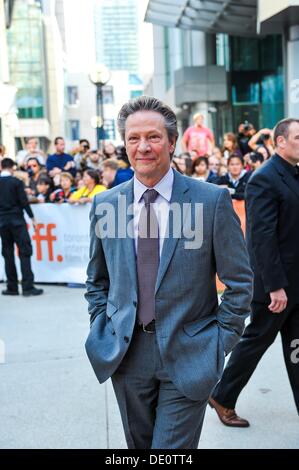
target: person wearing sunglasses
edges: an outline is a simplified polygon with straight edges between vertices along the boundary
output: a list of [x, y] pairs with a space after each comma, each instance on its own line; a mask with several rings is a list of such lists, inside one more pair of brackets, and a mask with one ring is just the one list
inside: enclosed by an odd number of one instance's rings
[[29, 200], [37, 195], [37, 182], [41, 173], [45, 171], [40, 164], [37, 158], [30, 158], [27, 163], [26, 168], [27, 172], [29, 176], [29, 181], [28, 185], [25, 190], [29, 199]]

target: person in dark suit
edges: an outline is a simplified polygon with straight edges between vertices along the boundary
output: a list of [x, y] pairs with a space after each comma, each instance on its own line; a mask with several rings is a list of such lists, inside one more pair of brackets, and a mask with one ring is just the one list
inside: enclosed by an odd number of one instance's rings
[[30, 239], [23, 214], [24, 209], [32, 220], [33, 226], [36, 227], [36, 222], [25, 192], [23, 182], [13, 176], [13, 171], [15, 164], [13, 160], [9, 158], [4, 158], [1, 163], [2, 169], [0, 179], [0, 234], [2, 246], [2, 252], [5, 262], [5, 269], [7, 280], [7, 289], [2, 291], [2, 295], [18, 295], [18, 280], [14, 257], [14, 245], [16, 244], [18, 248], [22, 275], [22, 290], [24, 296], [33, 296], [42, 294], [44, 290], [33, 287], [34, 278], [31, 266], [30, 258], [32, 254], [32, 248]]
[[212, 395], [210, 403], [216, 410], [221, 421], [228, 426], [248, 427], [250, 422], [236, 416], [235, 405], [239, 395], [249, 380], [264, 353], [273, 342], [279, 332], [281, 333], [284, 358], [297, 410], [299, 415], [299, 366], [295, 349], [299, 336], [299, 176], [298, 172], [299, 154], [299, 120], [287, 119], [278, 123], [274, 131], [274, 140], [276, 148], [276, 154], [253, 173], [246, 190], [247, 230], [247, 242], [251, 263], [254, 273], [254, 293], [252, 307], [251, 323], [247, 326], [240, 342], [234, 350], [226, 367], [221, 380]]
[[[252, 273], [240, 223], [233, 209], [231, 199], [226, 189], [181, 175], [170, 167], [178, 134], [175, 114], [167, 105], [152, 97], [142, 96], [125, 104], [119, 113], [118, 126], [125, 143], [130, 162], [135, 171], [134, 177], [118, 186], [95, 196], [91, 212], [91, 238], [86, 297], [89, 305], [91, 328], [86, 344], [86, 350], [98, 380], [102, 383], [111, 377], [121, 414], [128, 447], [140, 449], [168, 449], [197, 448], [209, 395], [222, 374], [225, 353], [229, 353], [238, 341], [244, 325], [244, 320], [249, 313], [252, 294]], [[216, 269], [220, 278], [227, 286], [219, 306], [216, 287]], [[108, 211], [111, 225], [107, 235], [104, 220]], [[204, 233], [201, 241], [193, 238]], [[190, 234], [190, 227], [195, 227], [194, 234]], [[202, 209], [202, 218], [197, 216]]]

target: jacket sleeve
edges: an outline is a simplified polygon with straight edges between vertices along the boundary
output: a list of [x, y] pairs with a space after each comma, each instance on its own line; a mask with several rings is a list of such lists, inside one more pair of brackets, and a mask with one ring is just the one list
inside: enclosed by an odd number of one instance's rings
[[20, 204], [23, 210], [24, 209], [25, 210], [29, 217], [29, 218], [33, 219], [34, 217], [34, 215], [30, 206], [27, 196], [25, 192], [24, 185], [22, 181], [18, 180], [17, 190], [18, 198]]
[[216, 205], [214, 220], [213, 239], [213, 244], [216, 267], [216, 271], [219, 278], [226, 287], [221, 299], [217, 314], [217, 319], [220, 329], [220, 334], [226, 354], [230, 352], [239, 340], [243, 332], [245, 319], [251, 312], [250, 306], [252, 298], [253, 286], [253, 275], [250, 267], [247, 249], [241, 228], [240, 221], [233, 208], [230, 195], [227, 190], [222, 190]]
[[99, 233], [97, 233], [97, 219], [96, 214], [97, 196], [93, 200], [90, 216], [90, 258], [87, 270], [87, 279], [86, 284], [87, 290], [85, 297], [88, 303], [88, 311], [90, 315], [90, 323], [92, 324], [95, 318], [99, 315], [106, 312], [108, 294], [110, 282], [104, 253]]
[[284, 268], [281, 260], [277, 235], [279, 216], [279, 201], [274, 191], [273, 182], [271, 182], [263, 175], [259, 173], [254, 175], [250, 180], [247, 186], [246, 195], [246, 205], [248, 224], [248, 230], [254, 257], [264, 286], [265, 292], [269, 293], [288, 286], [288, 283]]

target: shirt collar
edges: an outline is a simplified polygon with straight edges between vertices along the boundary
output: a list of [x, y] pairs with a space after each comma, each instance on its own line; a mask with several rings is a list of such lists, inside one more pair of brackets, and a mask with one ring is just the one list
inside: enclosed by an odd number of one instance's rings
[[1, 174], [1, 178], [2, 177], [12, 176], [10, 172], [7, 170], [2, 170]]
[[292, 176], [296, 177], [297, 175], [298, 169], [297, 171], [298, 165], [293, 165], [283, 158], [278, 154], [276, 155], [279, 157], [279, 161], [283, 166]]
[[238, 178], [236, 179], [235, 180], [229, 172], [228, 171], [228, 175], [230, 182], [232, 182], [234, 184], [240, 181], [240, 179], [248, 172], [244, 169], [243, 169], [240, 174]]
[[[168, 171], [164, 176], [152, 189], [154, 189], [165, 199], [166, 199], [169, 203], [171, 199], [174, 176], [173, 169], [170, 167]], [[149, 188], [142, 183], [138, 180], [135, 173], [134, 178], [134, 201], [139, 203], [145, 191]]]

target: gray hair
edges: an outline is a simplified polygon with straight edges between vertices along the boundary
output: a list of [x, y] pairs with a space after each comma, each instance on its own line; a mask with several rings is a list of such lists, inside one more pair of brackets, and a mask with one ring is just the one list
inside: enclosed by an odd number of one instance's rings
[[144, 95], [137, 98], [131, 100], [123, 105], [118, 115], [117, 123], [118, 129], [122, 139], [125, 140], [125, 131], [126, 121], [129, 116], [139, 111], [153, 111], [159, 113], [164, 117], [165, 125], [169, 140], [176, 140], [178, 136], [177, 121], [176, 116], [172, 109], [164, 103], [156, 98]]
[[291, 118], [287, 118], [289, 119], [284, 119], [278, 122], [274, 130], [274, 134], [273, 141], [274, 139], [274, 144], [277, 145], [277, 140], [279, 136], [283, 136], [287, 141], [289, 134], [289, 126], [295, 122], [299, 124], [299, 119]]

